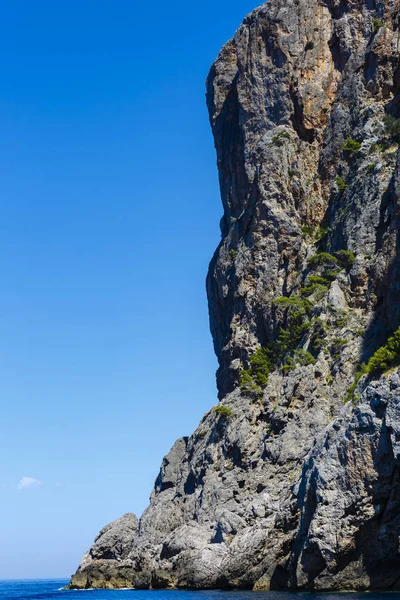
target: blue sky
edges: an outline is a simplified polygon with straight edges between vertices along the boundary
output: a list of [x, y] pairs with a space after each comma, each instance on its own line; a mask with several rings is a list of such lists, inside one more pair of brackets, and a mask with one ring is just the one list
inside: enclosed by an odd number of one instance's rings
[[0, 174], [0, 390], [2, 408], [0, 426], [0, 578], [69, 577], [101, 526], [130, 510], [139, 515], [145, 507], [162, 458], [177, 437], [191, 433], [204, 413], [217, 402], [214, 376], [216, 365], [209, 328], [204, 279], [209, 261], [220, 238], [218, 227], [221, 211], [215, 156], [204, 99], [206, 75], [220, 48], [255, 4], [236, 0], [189, 2], [73, 0], [67, 2], [16, 0], [1, 5], [0, 34], [1, 101]]

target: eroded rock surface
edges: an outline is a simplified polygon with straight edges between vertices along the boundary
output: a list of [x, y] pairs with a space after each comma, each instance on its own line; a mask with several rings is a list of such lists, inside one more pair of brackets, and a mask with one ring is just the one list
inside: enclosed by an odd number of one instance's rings
[[[212, 260], [207, 280], [211, 330], [220, 366], [217, 378], [222, 410], [209, 410], [192, 436], [178, 440], [164, 460], [148, 505], [139, 522], [130, 513], [103, 529], [72, 578], [72, 587], [140, 587], [287, 589], [400, 589], [400, 488], [399, 481], [400, 435], [400, 369], [361, 377], [354, 392], [348, 392], [362, 361], [366, 361], [400, 324], [399, 195], [399, 134], [384, 116], [400, 117], [399, 1], [364, 3], [357, 1], [271, 0], [247, 16], [234, 38], [225, 45], [210, 72], [207, 84], [207, 99], [216, 148], [224, 214], [221, 223], [222, 240]], [[256, 349], [270, 347], [275, 364], [266, 381], [243, 386], [243, 373]], [[290, 307], [299, 309], [296, 323]]]

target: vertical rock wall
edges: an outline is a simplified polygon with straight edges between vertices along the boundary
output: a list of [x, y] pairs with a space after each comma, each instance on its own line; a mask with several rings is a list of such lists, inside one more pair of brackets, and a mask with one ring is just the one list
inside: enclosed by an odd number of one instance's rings
[[216, 149], [223, 209], [221, 242], [210, 264], [207, 282], [211, 330], [220, 366], [217, 376], [221, 404], [208, 412], [192, 436], [178, 440], [164, 460], [148, 505], [139, 522], [129, 514], [102, 530], [71, 580], [71, 587], [147, 587], [356, 590], [400, 588], [399, 505], [400, 372], [394, 369], [381, 375], [355, 377], [360, 368], [400, 325], [399, 184], [399, 1], [362, 1], [270, 0], [247, 16], [232, 40], [225, 45], [211, 69], [207, 84], [207, 100]]

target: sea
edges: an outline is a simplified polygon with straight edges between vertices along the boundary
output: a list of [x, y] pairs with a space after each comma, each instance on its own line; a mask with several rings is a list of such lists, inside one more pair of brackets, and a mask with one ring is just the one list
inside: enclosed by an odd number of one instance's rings
[[63, 590], [62, 588], [70, 582], [66, 579], [59, 580], [51, 579], [45, 580], [8, 580], [0, 581], [0, 599], [21, 600], [126, 600], [269, 600], [400, 600], [400, 593], [383, 593], [379, 592], [357, 593], [270, 592], [232, 591], [194, 591], [156, 590], [152, 591], [146, 590], [134, 590], [130, 589], [122, 590]]

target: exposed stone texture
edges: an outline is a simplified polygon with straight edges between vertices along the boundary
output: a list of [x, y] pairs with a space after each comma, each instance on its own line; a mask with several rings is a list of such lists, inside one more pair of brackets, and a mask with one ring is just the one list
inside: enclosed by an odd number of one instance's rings
[[134, 541], [138, 533], [138, 521], [135, 515], [131, 513], [127, 513], [122, 517], [104, 527], [96, 538], [93, 545], [82, 559], [79, 572], [74, 576], [76, 587], [87, 587], [88, 579], [85, 572], [91, 572], [91, 587], [125, 587], [131, 585], [131, 562], [128, 558], [132, 549]]
[[[270, 0], [247, 17], [232, 40], [225, 45], [212, 68], [207, 83], [207, 99], [216, 148], [224, 215], [221, 222], [222, 240], [212, 260], [207, 280], [211, 329], [220, 367], [216, 378], [222, 405], [232, 412], [224, 415], [212, 409], [189, 438], [180, 438], [163, 461], [149, 504], [139, 522], [129, 514], [103, 529], [71, 580], [72, 587], [182, 587], [189, 588], [238, 587], [258, 589], [400, 589], [400, 370], [361, 378], [351, 401], [346, 396], [360, 362], [367, 359], [400, 324], [400, 176], [398, 142], [384, 127], [384, 114], [400, 117], [399, 2], [382, 0], [365, 4], [358, 1]], [[305, 366], [297, 359], [284, 370], [279, 363], [262, 392], [240, 389], [240, 373], [256, 349], [277, 338], [281, 327], [288, 327], [288, 309], [273, 303], [279, 296], [300, 296], [310, 274], [309, 258], [322, 251], [332, 254], [341, 250], [353, 251], [355, 260], [335, 270], [326, 288], [309, 293], [309, 327], [298, 342], [298, 349], [310, 351], [316, 360]], [[342, 149], [347, 136], [362, 144], [358, 151]], [[317, 332], [323, 330], [323, 345], [316, 344]], [[313, 275], [324, 275], [317, 266]]]

